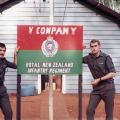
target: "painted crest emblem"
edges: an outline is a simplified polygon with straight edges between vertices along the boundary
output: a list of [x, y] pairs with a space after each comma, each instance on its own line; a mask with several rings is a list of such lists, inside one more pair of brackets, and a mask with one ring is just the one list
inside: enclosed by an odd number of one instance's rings
[[47, 57], [52, 57], [57, 53], [58, 49], [58, 43], [53, 39], [54, 38], [50, 36], [46, 38], [48, 39], [44, 41], [43, 42], [41, 47], [43, 54]]

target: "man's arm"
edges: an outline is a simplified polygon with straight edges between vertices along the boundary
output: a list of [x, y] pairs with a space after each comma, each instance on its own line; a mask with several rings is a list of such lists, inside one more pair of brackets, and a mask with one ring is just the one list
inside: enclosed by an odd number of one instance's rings
[[101, 79], [101, 81], [112, 78], [116, 76], [116, 73], [115, 72], [111, 72], [109, 73], [99, 79]]
[[[85, 55], [82, 59], [82, 63], [87, 64], [88, 57], [86, 56]], [[83, 49], [86, 49], [86, 47], [87, 46], [83, 45]]]
[[17, 64], [17, 56], [18, 50], [21, 48], [19, 47], [15, 49], [14, 54], [14, 59], [13, 63]]
[[106, 59], [106, 63], [105, 63], [107, 68], [106, 69], [110, 72], [106, 74], [106, 75], [92, 81], [92, 85], [96, 85], [97, 84], [101, 81], [108, 80], [112, 80], [110, 79], [116, 76], [116, 71], [114, 65], [112, 61], [112, 58], [109, 56], [108, 55]]
[[97, 85], [100, 81], [103, 81], [108, 79], [112, 80], [110, 79], [116, 76], [116, 73], [115, 72], [111, 72], [109, 73], [104, 76], [97, 79], [92, 80], [91, 84], [93, 85]]
[[14, 52], [14, 58], [13, 63], [17, 64], [17, 52]]

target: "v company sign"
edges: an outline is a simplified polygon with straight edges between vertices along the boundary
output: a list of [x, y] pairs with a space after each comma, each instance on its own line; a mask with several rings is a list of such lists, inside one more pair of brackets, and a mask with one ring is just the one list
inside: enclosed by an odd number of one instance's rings
[[83, 27], [81, 26], [42, 26], [24, 25], [20, 25], [18, 26], [17, 27], [17, 44], [20, 48], [19, 52], [18, 53], [18, 74], [81, 74], [82, 70], [82, 52], [83, 32]]

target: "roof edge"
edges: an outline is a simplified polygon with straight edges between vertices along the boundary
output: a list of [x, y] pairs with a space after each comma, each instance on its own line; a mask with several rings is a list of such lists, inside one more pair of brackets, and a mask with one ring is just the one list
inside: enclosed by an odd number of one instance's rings
[[120, 14], [119, 13], [115, 11], [110, 8], [109, 8], [106, 6], [94, 0], [75, 0], [73, 1], [78, 1], [79, 3], [83, 3], [92, 7], [97, 10], [98, 10], [103, 14], [109, 17], [109, 19], [110, 19], [117, 23], [120, 28]]
[[7, 1], [0, 5], [0, 13], [1, 13], [5, 10], [11, 7], [12, 6], [17, 4], [23, 1], [26, 1], [24, 0], [11, 0]]

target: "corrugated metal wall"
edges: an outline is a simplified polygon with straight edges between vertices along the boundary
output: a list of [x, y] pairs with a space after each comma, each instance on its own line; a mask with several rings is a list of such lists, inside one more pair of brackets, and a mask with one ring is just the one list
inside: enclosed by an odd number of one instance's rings
[[[84, 50], [84, 55], [88, 54], [89, 50], [89, 43], [90, 39], [94, 38], [96, 39], [100, 39], [100, 40], [102, 44], [102, 50], [112, 56], [118, 75], [115, 77], [116, 89], [117, 87], [117, 92], [120, 92], [120, 80], [119, 82], [120, 76], [120, 55], [118, 51], [120, 50], [120, 27], [119, 27], [114, 23], [108, 19], [104, 17], [99, 14], [96, 14], [96, 12], [90, 9], [89, 9], [82, 5], [77, 3], [74, 3], [73, 0], [54, 0], [54, 24], [57, 25], [83, 25], [84, 31], [84, 42], [87, 46], [87, 50]], [[25, 2], [21, 2], [21, 3], [3, 12], [0, 16], [0, 42], [2, 42], [6, 43], [7, 47], [7, 51], [6, 56], [8, 60], [12, 61], [13, 59], [13, 53], [16, 46], [17, 38], [17, 25], [49, 25], [49, 4], [48, 0], [45, 3], [41, 0], [25, 0]], [[9, 92], [16, 92], [16, 70], [8, 69], [7, 73], [6, 74], [6, 84], [8, 88]], [[77, 92], [78, 84], [77, 86], [78, 81], [77, 76], [75, 77], [67, 76], [65, 82], [66, 89], [65, 87], [66, 93], [68, 93]], [[88, 93], [91, 89], [90, 81], [92, 78], [90, 73], [86, 65], [83, 65], [83, 91]], [[37, 76], [35, 75], [27, 76], [29, 75], [26, 75], [22, 76], [22, 84], [37, 84]]]

